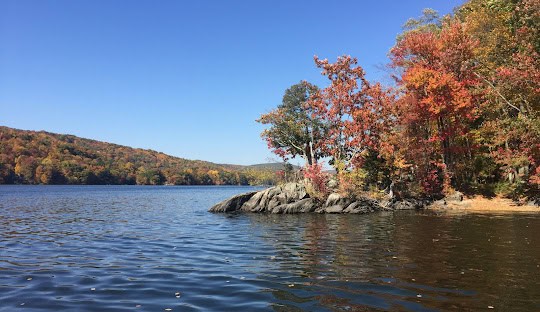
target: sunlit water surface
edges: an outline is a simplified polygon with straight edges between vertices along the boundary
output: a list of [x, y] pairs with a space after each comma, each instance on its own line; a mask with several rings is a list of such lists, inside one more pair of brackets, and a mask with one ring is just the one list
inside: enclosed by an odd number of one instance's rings
[[227, 197], [254, 189], [246, 187], [152, 187], [130, 186], [0, 186], [0, 311], [290, 311], [441, 311], [453, 310], [540, 311], [540, 214], [462, 215], [406, 212], [363, 215], [265, 215], [254, 214], [232, 215], [207, 213], [209, 206]]

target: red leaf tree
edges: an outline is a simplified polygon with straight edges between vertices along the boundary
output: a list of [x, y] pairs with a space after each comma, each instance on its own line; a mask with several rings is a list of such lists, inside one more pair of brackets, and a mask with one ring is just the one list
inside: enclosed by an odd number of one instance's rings
[[477, 116], [478, 112], [477, 102], [474, 90], [478, 83], [474, 70], [473, 52], [476, 42], [468, 36], [459, 22], [449, 21], [444, 24], [439, 32], [418, 30], [407, 32], [391, 51], [392, 65], [403, 70], [403, 75], [397, 80], [403, 94], [398, 102], [400, 117], [401, 139], [397, 140], [402, 154], [412, 173], [422, 184], [426, 192], [433, 193], [442, 192], [450, 186], [452, 176], [459, 172], [454, 165], [458, 160], [471, 153], [471, 145], [467, 144], [470, 126]]
[[344, 170], [362, 166], [363, 155], [370, 150], [379, 150], [381, 143], [381, 139], [392, 120], [389, 113], [393, 98], [391, 93], [382, 88], [380, 84], [372, 84], [366, 80], [364, 70], [357, 63], [357, 59], [350, 56], [340, 56], [335, 63], [331, 63], [326, 59], [320, 59], [315, 55], [316, 66], [322, 69], [322, 75], [326, 76], [330, 82], [329, 86], [313, 94], [308, 104], [312, 107], [314, 115], [321, 119], [326, 120], [328, 128], [328, 132], [321, 142], [322, 149], [332, 158], [331, 163], [338, 172]]

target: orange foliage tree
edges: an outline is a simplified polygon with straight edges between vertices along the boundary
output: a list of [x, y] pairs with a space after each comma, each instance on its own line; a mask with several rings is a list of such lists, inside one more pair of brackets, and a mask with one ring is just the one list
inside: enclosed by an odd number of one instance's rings
[[316, 66], [322, 69], [322, 75], [326, 76], [330, 82], [329, 86], [315, 93], [308, 102], [315, 116], [327, 121], [328, 133], [323, 139], [321, 143], [323, 150], [332, 158], [331, 162], [337, 171], [347, 170], [353, 167], [361, 167], [367, 152], [380, 150], [385, 143], [382, 138], [393, 120], [390, 113], [393, 100], [392, 93], [385, 89], [378, 83], [372, 84], [366, 79], [364, 70], [359, 66], [356, 58], [346, 55], [338, 57], [336, 63], [331, 63], [326, 59], [320, 59], [315, 55]]
[[473, 147], [469, 142], [471, 125], [478, 116], [478, 102], [474, 92], [478, 85], [478, 79], [474, 72], [473, 51], [477, 43], [464, 30], [461, 23], [451, 20], [444, 23], [439, 32], [420, 30], [407, 32], [391, 51], [392, 66], [403, 69], [403, 74], [398, 79], [398, 83], [401, 88], [402, 96], [398, 102], [400, 131], [399, 148], [409, 171], [428, 193], [446, 192], [451, 185], [451, 179], [461, 172], [456, 166], [458, 161], [471, 156]]

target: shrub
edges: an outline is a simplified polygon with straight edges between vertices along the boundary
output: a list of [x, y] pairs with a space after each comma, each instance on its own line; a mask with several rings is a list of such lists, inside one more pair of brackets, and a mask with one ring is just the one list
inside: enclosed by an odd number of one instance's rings
[[329, 178], [329, 174], [322, 171], [322, 164], [314, 164], [312, 165], [306, 165], [304, 169], [304, 177], [307, 181], [306, 186], [307, 190], [311, 197], [321, 199], [325, 198], [329, 192], [327, 185]]

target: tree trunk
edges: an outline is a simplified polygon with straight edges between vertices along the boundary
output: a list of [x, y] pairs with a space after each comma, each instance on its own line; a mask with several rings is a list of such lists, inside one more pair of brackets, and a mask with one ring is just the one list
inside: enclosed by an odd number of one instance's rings
[[306, 144], [304, 149], [304, 153], [305, 157], [304, 157], [306, 161], [306, 165], [310, 166], [313, 165], [313, 156], [310, 149], [310, 144]]

